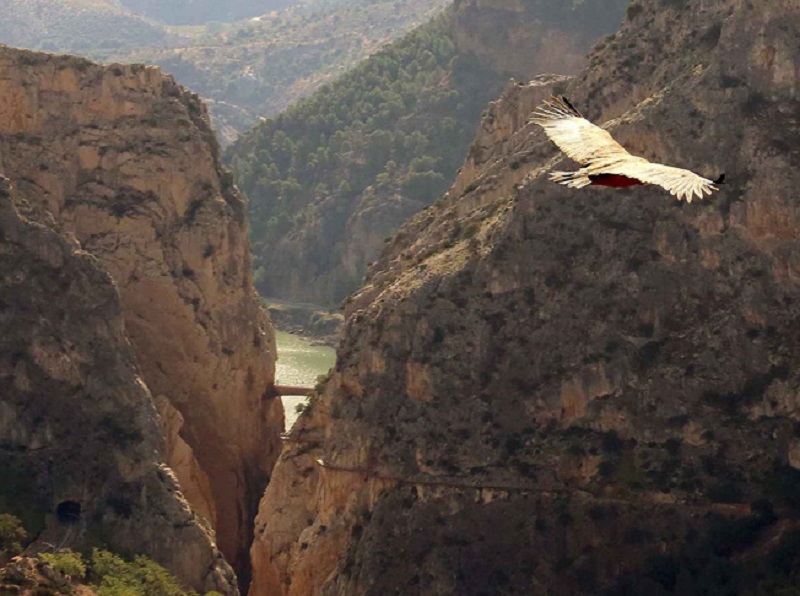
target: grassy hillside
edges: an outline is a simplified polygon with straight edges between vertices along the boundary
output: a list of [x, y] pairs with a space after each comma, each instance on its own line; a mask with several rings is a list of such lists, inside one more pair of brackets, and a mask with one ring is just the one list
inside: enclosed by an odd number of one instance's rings
[[[449, 11], [373, 56], [346, 75], [240, 139], [229, 155], [238, 183], [250, 198], [251, 221], [259, 289], [267, 295], [282, 295], [287, 267], [319, 287], [319, 294], [312, 297], [326, 303], [335, 303], [355, 288], [363, 274], [362, 266], [352, 267], [342, 263], [346, 228], [367, 212], [372, 216], [390, 204], [386, 217], [373, 217], [370, 233], [390, 234], [403, 219], [431, 202], [447, 188], [461, 164], [481, 112], [489, 99], [497, 95], [506, 76], [484, 68], [468, 55], [460, 55], [453, 44]], [[294, 262], [292, 255], [303, 253], [303, 262]]]

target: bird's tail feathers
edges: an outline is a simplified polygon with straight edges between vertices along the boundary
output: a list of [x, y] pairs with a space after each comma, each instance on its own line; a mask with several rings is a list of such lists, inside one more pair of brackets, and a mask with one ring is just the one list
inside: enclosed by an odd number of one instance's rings
[[572, 188], [582, 188], [591, 184], [591, 180], [588, 175], [580, 171], [566, 172], [558, 171], [550, 172], [550, 179], [555, 182]]

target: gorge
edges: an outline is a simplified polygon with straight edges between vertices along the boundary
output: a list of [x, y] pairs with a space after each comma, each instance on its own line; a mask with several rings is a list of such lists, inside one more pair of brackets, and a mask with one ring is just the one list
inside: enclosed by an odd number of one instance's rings
[[[410, 59], [403, 72], [435, 72], [425, 83], [425, 97], [450, 106], [451, 62], [463, 48], [474, 68], [470, 90], [497, 93], [482, 114], [473, 141], [448, 171], [434, 160], [383, 161], [362, 186], [342, 186], [332, 165], [323, 202], [293, 197], [291, 225], [303, 224], [273, 244], [254, 234], [255, 260], [250, 253], [248, 204], [223, 166], [204, 103], [154, 66], [108, 65], [0, 46], [0, 471], [0, 511], [21, 518], [30, 534], [23, 561], [61, 545], [84, 552], [100, 545], [126, 556], [145, 554], [172, 572], [186, 590], [252, 595], [517, 594], [791, 594], [800, 581], [800, 254], [798, 186], [800, 182], [800, 6], [793, 0], [632, 0], [620, 28], [584, 55], [592, 32], [616, 18], [603, 0], [460, 1], [448, 16], [394, 46], [357, 73], [363, 82], [392, 71], [392, 50]], [[571, 165], [529, 120], [532, 110], [553, 93], [563, 94], [636, 154], [728, 180], [713, 198], [685, 205], [651, 188], [574, 191], [549, 182], [547, 172]], [[275, 387], [276, 333], [255, 291], [253, 268], [268, 287], [307, 288], [304, 299], [345, 300], [344, 329], [335, 364], [288, 433]], [[279, 190], [305, 157], [324, 154], [302, 144], [325, 128], [329, 105], [319, 95], [243, 140], [253, 185]], [[373, 155], [361, 125], [348, 129], [352, 175]], [[450, 188], [409, 201], [407, 176]], [[257, 173], [271, 160], [282, 177], [261, 184]], [[321, 273], [306, 257], [323, 251], [333, 267]], [[402, 127], [429, 121], [423, 106], [397, 125]], [[276, 148], [294, 147], [284, 158], [295, 165], [280, 172]], [[446, 57], [431, 71], [407, 66], [432, 59]], [[500, 84], [506, 66], [525, 80]], [[459, 123], [458, 138], [472, 136], [466, 119]], [[331, 94], [352, 98], [344, 83]]]

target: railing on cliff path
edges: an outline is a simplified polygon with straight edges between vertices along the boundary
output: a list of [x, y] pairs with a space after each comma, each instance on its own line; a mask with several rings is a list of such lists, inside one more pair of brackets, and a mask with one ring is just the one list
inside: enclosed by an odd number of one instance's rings
[[473, 483], [453, 478], [413, 476], [415, 477], [405, 477], [384, 474], [366, 468], [336, 465], [318, 458], [314, 461], [320, 468], [336, 472], [358, 474], [363, 476], [400, 484], [449, 488], [464, 490], [519, 492], [535, 493], [557, 497], [563, 495], [580, 498], [597, 503], [612, 505], [626, 505], [672, 507], [704, 513], [712, 512], [735, 517], [745, 517], [752, 514], [751, 505], [744, 503], [693, 503], [669, 500], [661, 493], [643, 493], [630, 498], [599, 495], [589, 490], [563, 486], [544, 486], [525, 483], [504, 482]]

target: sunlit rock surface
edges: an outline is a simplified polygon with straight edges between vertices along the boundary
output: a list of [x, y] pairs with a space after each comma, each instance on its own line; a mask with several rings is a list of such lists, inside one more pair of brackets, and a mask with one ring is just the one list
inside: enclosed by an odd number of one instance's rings
[[253, 289], [244, 203], [218, 161], [218, 147], [209, 126], [207, 112], [198, 99], [155, 68], [142, 66], [99, 66], [80, 59], [21, 51], [0, 46], [0, 170], [15, 182], [19, 207], [31, 220], [53, 221], [63, 234], [74, 239], [110, 273], [119, 289], [125, 326], [145, 381], [159, 406], [167, 444], [167, 462], [175, 471], [188, 499], [216, 530], [219, 546], [236, 568], [246, 574], [253, 516], [278, 452], [284, 417], [279, 400], [272, 397], [275, 353], [273, 331]]

